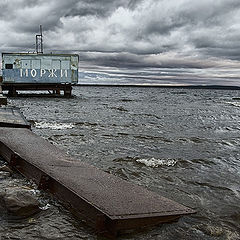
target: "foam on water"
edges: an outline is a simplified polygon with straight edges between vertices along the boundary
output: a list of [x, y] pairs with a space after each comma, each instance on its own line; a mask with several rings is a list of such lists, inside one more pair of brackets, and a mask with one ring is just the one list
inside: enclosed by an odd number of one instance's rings
[[56, 130], [69, 129], [74, 128], [74, 124], [70, 123], [60, 123], [52, 122], [54, 123], [46, 122], [40, 121], [42, 122], [35, 122], [35, 127], [39, 129], [51, 129]]
[[177, 162], [176, 160], [172, 159], [160, 159], [151, 158], [147, 159], [137, 159], [136, 161], [145, 165], [149, 167], [153, 167], [166, 166], [174, 166]]
[[46, 211], [44, 210], [48, 210], [51, 206], [48, 202], [46, 205], [39, 207], [40, 209]]
[[226, 103], [230, 104], [234, 106], [240, 107], [240, 102], [228, 102]]

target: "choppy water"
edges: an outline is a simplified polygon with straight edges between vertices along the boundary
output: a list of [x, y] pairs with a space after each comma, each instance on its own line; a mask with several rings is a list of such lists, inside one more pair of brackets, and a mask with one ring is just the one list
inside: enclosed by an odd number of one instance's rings
[[[159, 239], [164, 240], [179, 239], [220, 240], [224, 239], [235, 240], [240, 239], [240, 106], [240, 92], [225, 90], [208, 90], [145, 88], [80, 87], [75, 87], [73, 93], [77, 96], [71, 99], [43, 98], [21, 98], [11, 99], [11, 103], [21, 108], [24, 114], [33, 125], [33, 131], [47, 139], [81, 160], [96, 166], [104, 170], [147, 188], [164, 196], [196, 209], [198, 213], [194, 215], [182, 218], [176, 223], [159, 226], [140, 233], [120, 237], [120, 239]], [[41, 193], [42, 201], [51, 205], [39, 214], [29, 219], [14, 221], [0, 219], [0, 239], [96, 239], [95, 235], [53, 200]], [[8, 184], [31, 184], [19, 176], [12, 178], [0, 178], [0, 186], [4, 188]]]

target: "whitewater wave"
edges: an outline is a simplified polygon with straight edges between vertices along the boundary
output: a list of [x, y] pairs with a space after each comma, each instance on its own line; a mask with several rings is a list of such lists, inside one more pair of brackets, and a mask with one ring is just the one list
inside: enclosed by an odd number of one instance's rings
[[153, 168], [161, 166], [174, 166], [177, 162], [177, 160], [173, 159], [160, 159], [151, 158], [147, 159], [136, 159], [136, 162], [141, 163], [147, 166], [148, 167], [153, 167]]
[[49, 129], [58, 130], [69, 129], [74, 128], [74, 124], [72, 123], [66, 123], [46, 122], [41, 121], [39, 122], [35, 122], [35, 127], [39, 129]]
[[51, 206], [48, 202], [46, 205], [38, 207], [40, 208], [40, 209], [44, 211], [50, 208]]
[[234, 106], [240, 107], [240, 102], [228, 102], [226, 103], [230, 104]]

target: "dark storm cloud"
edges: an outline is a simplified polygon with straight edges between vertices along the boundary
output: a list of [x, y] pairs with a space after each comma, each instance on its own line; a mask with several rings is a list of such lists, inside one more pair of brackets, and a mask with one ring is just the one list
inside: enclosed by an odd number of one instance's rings
[[17, 1], [13, 1], [11, 5], [11, 1], [6, 0], [2, 0], [0, 3], [0, 10], [1, 8], [0, 15], [0, 19], [10, 20], [13, 17], [12, 12], [13, 14], [13, 9], [18, 8], [34, 7], [37, 3], [38, 5], [38, 0], [31, 0], [27, 1], [21, 0]]
[[98, 54], [100, 53], [81, 53], [81, 60], [87, 62], [91, 62], [99, 66], [103, 66], [107, 67], [107, 66], [123, 68], [131, 69], [152, 68], [186, 68], [186, 69], [190, 68], [202, 69], [209, 68], [215, 66], [215, 63], [206, 61], [196, 61], [185, 59], [167, 59], [161, 62], [158, 58], [154, 59], [148, 56], [134, 54], [124, 53], [115, 53], [109, 54], [105, 53]]
[[[146, 71], [144, 76], [139, 76], [147, 82], [147, 76], [154, 81], [174, 83], [179, 79], [180, 83], [195, 81], [199, 84], [202, 77], [203, 82], [211, 81], [232, 82], [237, 83], [237, 78], [240, 74], [239, 68], [240, 64], [240, 0], [203, 0], [199, 1], [185, 0], [70, 0], [1, 0], [0, 5], [0, 51], [33, 51], [35, 38], [39, 25], [43, 24], [45, 51], [66, 52], [75, 52], [80, 54], [80, 71], [98, 70], [100, 75], [102, 70], [116, 69], [123, 73], [123, 77], [129, 81], [133, 81], [134, 71], [140, 74], [142, 68]], [[152, 71], [157, 72], [161, 78], [151, 75]]]
[[[233, 34], [235, 35], [228, 39], [225, 39], [225, 36], [222, 34], [217, 35], [214, 37], [210, 38], [207, 36], [203, 36], [196, 38], [192, 39], [192, 41], [196, 48], [206, 56], [210, 56], [221, 57], [230, 59], [235, 60], [240, 60], [240, 40], [239, 42], [240, 36], [240, 32], [237, 34]], [[225, 34], [231, 35], [231, 31], [226, 31]]]
[[107, 17], [107, 16], [112, 14], [113, 11], [120, 7], [125, 7], [130, 9], [134, 9], [142, 0], [103, 0], [99, 1], [95, 0], [81, 0], [83, 1], [78, 1], [71, 7], [66, 15], [67, 16], [85, 16], [92, 15], [100, 17]]

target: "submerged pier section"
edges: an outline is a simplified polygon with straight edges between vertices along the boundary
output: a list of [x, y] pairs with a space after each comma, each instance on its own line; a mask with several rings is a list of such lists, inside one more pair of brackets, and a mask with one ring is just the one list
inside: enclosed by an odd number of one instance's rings
[[15, 107], [11, 107], [3, 106], [5, 107], [0, 107], [0, 127], [8, 127], [25, 128], [31, 128], [31, 126], [24, 117], [19, 108]]
[[[68, 155], [64, 152], [41, 137], [33, 133], [30, 129], [16, 127], [0, 126], [0, 155], [6, 159], [12, 167], [28, 178], [32, 179], [37, 183], [38, 187], [51, 193], [63, 202], [64, 205], [96, 230], [98, 234], [102, 234], [111, 237], [115, 237], [120, 232], [131, 229], [136, 229], [151, 226], [162, 223], [174, 221], [185, 215], [193, 213], [196, 211], [161, 196], [142, 187], [124, 180], [116, 176], [107, 173], [95, 167], [82, 162]], [[0, 112], [0, 118], [2, 113]]]

